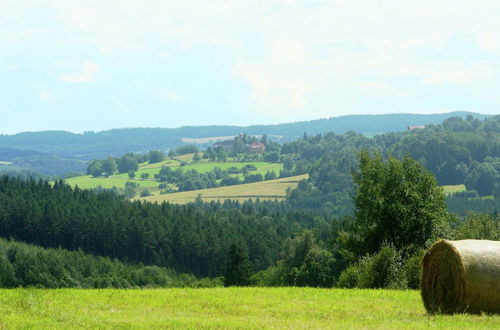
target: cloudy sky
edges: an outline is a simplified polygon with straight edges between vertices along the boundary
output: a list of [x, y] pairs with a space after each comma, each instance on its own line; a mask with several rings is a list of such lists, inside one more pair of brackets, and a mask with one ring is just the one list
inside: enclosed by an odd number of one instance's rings
[[174, 127], [185, 125], [277, 123], [355, 114], [410, 112], [415, 113], [432, 113], [462, 110], [493, 114], [500, 113], [500, 0], [459, 1], [453, 0], [302, 0], [242, 1], [114, 0], [0, 0], [0, 134], [31, 130], [61, 129], [77, 132], [123, 127]]

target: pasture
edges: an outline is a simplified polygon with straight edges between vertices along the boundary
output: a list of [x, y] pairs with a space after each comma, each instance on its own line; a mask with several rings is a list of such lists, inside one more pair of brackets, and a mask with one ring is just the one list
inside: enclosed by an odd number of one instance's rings
[[[139, 184], [140, 190], [147, 189], [153, 194], [157, 194], [162, 190], [158, 188], [159, 182], [154, 179], [155, 174], [158, 174], [162, 166], [169, 166], [174, 170], [181, 168], [185, 171], [195, 170], [201, 173], [211, 172], [214, 168], [218, 167], [224, 170], [233, 167], [240, 169], [247, 165], [254, 165], [257, 169], [249, 173], [254, 174], [259, 173], [263, 175], [268, 171], [273, 171], [277, 176], [282, 168], [282, 164], [278, 163], [260, 162], [236, 162], [232, 161], [222, 162], [212, 162], [205, 160], [195, 163], [187, 161], [192, 160], [193, 154], [189, 154], [172, 158], [168, 158], [161, 162], [152, 164], [146, 163], [139, 164], [139, 168], [135, 173], [135, 179], [130, 179], [127, 173], [116, 173], [109, 177], [93, 177], [89, 175], [70, 178], [66, 179], [66, 183], [72, 186], [77, 186], [83, 189], [88, 189], [95, 188], [99, 186], [108, 189], [115, 187], [119, 189], [124, 189], [126, 181], [131, 181]], [[150, 177], [145, 180], [140, 179], [143, 173], [147, 173]], [[238, 176], [243, 181], [243, 174], [234, 174], [230, 176]], [[182, 161], [188, 162], [185, 166], [181, 166]]]
[[192, 202], [200, 195], [201, 199], [206, 202], [228, 199], [242, 201], [250, 199], [271, 200], [283, 200], [286, 196], [287, 188], [295, 188], [300, 180], [307, 178], [307, 175], [296, 176], [266, 181], [207, 189], [189, 191], [151, 196], [139, 199], [151, 202], [167, 202], [181, 204]]
[[115, 187], [120, 188], [124, 188], [127, 181], [135, 182], [135, 183], [139, 184], [141, 188], [158, 188], [159, 182], [152, 181], [148, 180], [132, 179], [128, 178], [128, 176], [122, 177], [118, 176], [104, 177], [98, 177], [96, 178], [89, 175], [83, 176], [70, 178], [66, 179], [66, 183], [72, 186], [77, 186], [83, 189], [88, 189], [95, 188], [99, 186], [103, 188], [109, 189]]
[[248, 328], [258, 329], [267, 328], [287, 328], [337, 329], [342, 328], [408, 329], [447, 328], [494, 329], [500, 326], [500, 316], [482, 315], [440, 315], [430, 316], [426, 314], [418, 291], [294, 288], [224, 288], [190, 289], [179, 288], [175, 289], [130, 290], [110, 289], [94, 290], [72, 289], [0, 289], [0, 328], [64, 328], [68, 329], [101, 328]]

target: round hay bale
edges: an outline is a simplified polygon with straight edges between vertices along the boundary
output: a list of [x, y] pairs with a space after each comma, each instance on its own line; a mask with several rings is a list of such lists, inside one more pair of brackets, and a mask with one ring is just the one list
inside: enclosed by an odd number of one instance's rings
[[484, 240], [463, 240], [457, 241], [439, 240], [425, 254], [422, 263], [421, 294], [427, 312], [432, 314], [439, 313], [451, 314], [456, 313], [500, 313], [500, 242]]

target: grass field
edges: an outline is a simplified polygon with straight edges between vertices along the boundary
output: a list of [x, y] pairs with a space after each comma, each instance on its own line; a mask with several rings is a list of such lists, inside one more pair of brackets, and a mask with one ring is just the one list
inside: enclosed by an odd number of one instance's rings
[[280, 328], [337, 329], [341, 328], [410, 329], [444, 328], [461, 329], [498, 329], [500, 325], [500, 316], [477, 315], [431, 316], [426, 315], [418, 291], [292, 288], [214, 288], [210, 289], [180, 289], [124, 290], [111, 289], [99, 290], [63, 289], [55, 290], [33, 289], [0, 289], [0, 328], [31, 328], [35, 329], [62, 328], [66, 329], [83, 328], [126, 328], [156, 329], [161, 328]]
[[[136, 176], [135, 179], [130, 179], [127, 173], [115, 174], [107, 178], [103, 177], [81, 176], [66, 179], [66, 182], [72, 186], [77, 186], [83, 189], [88, 189], [100, 186], [107, 189], [115, 187], [123, 189], [127, 181], [132, 181], [138, 183], [141, 189], [147, 189], [153, 194], [159, 194], [160, 190], [157, 186], [161, 183], [154, 180], [154, 175], [159, 173], [162, 166], [170, 166], [174, 170], [180, 167], [181, 161], [188, 161], [192, 159], [193, 154], [188, 154], [175, 157], [174, 159], [167, 159], [161, 162], [152, 164], [146, 163], [140, 164], [139, 170], [135, 172]], [[245, 165], [250, 164], [255, 166], [258, 169], [249, 173], [254, 174], [259, 173], [263, 175], [268, 171], [273, 171], [278, 175], [283, 165], [278, 163], [258, 162], [247, 162], [243, 163], [239, 162], [211, 162], [204, 160], [197, 163], [189, 163], [181, 168], [186, 171], [193, 170], [203, 173], [211, 171], [216, 167], [226, 170], [231, 167], [243, 168]], [[144, 172], [149, 174], [149, 180], [139, 179]], [[243, 174], [235, 174], [234, 176], [238, 176], [243, 180]]]
[[452, 194], [458, 192], [466, 191], [466, 189], [465, 185], [461, 184], [462, 185], [453, 185], [443, 186], [443, 188], [446, 194]]
[[175, 203], [182, 204], [194, 201], [200, 193], [204, 201], [209, 201], [229, 199], [242, 201], [250, 199], [272, 200], [276, 199], [280, 200], [285, 198], [287, 188], [295, 188], [299, 181], [307, 177], [307, 175], [301, 175], [292, 177], [246, 184], [235, 185], [209, 189], [189, 191], [160, 195], [146, 197], [140, 199], [151, 202], [160, 202], [167, 201], [171, 203]]
[[89, 175], [90, 176], [83, 176], [71, 178], [65, 180], [69, 185], [74, 186], [78, 186], [79, 188], [86, 189], [94, 188], [98, 186], [105, 188], [113, 188], [114, 186], [118, 188], [124, 188], [126, 182], [129, 181], [135, 182], [139, 184], [141, 188], [158, 188], [159, 182], [144, 180], [136, 179], [132, 180], [127, 177], [115, 177], [115, 176], [107, 178], [101, 177], [95, 178]]

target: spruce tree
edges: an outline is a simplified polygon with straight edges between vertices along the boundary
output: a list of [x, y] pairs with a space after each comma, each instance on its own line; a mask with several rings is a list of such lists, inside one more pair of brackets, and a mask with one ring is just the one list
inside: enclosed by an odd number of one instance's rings
[[230, 249], [226, 259], [224, 275], [224, 286], [245, 286], [249, 285], [249, 278], [250, 272], [249, 261], [248, 256], [241, 246], [233, 243], [230, 247]]

